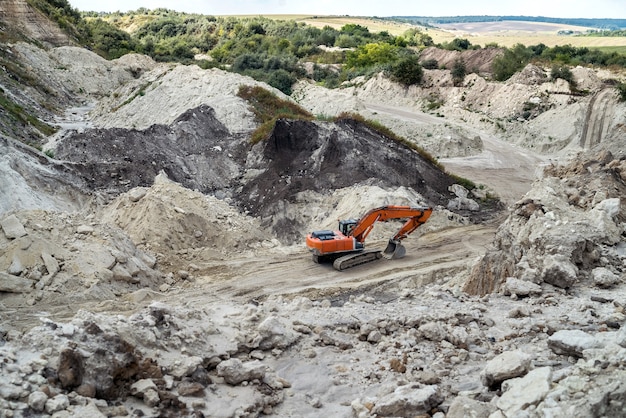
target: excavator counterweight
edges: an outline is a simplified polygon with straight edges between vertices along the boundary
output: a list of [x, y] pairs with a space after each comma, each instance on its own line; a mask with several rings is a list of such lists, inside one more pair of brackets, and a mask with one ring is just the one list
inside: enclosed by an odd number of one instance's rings
[[[306, 242], [313, 255], [313, 260], [317, 262], [332, 261], [335, 269], [342, 270], [379, 259], [383, 257], [390, 260], [405, 257], [406, 249], [400, 242], [429, 219], [433, 209], [429, 207], [417, 207], [390, 205], [370, 210], [358, 220], [352, 219], [340, 220], [338, 230], [324, 230], [314, 231], [307, 235]], [[378, 250], [365, 250], [364, 242], [376, 222], [407, 218], [406, 222], [389, 241], [387, 246], [382, 252]]]

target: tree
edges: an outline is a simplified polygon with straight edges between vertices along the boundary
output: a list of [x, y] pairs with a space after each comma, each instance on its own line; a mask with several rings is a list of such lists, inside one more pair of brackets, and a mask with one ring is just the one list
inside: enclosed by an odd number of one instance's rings
[[454, 85], [456, 86], [463, 83], [466, 73], [466, 64], [462, 58], [455, 59], [451, 73], [453, 80]]
[[494, 79], [500, 81], [504, 81], [510, 78], [514, 74], [528, 64], [534, 52], [521, 44], [516, 44], [512, 49], [505, 49], [503, 55], [494, 59], [492, 67]]
[[391, 67], [390, 73], [393, 80], [408, 86], [416, 84], [420, 84], [423, 78], [423, 71], [421, 66], [419, 63], [419, 58], [415, 55], [409, 55], [400, 59], [395, 63]]
[[397, 59], [397, 55], [398, 47], [385, 43], [370, 43], [355, 49], [357, 50], [348, 52], [346, 64], [350, 67], [358, 68], [359, 67], [368, 67], [379, 64], [391, 63]]
[[292, 92], [292, 85], [296, 82], [296, 78], [290, 73], [283, 69], [278, 69], [280, 70], [273, 71], [269, 78], [268, 83], [271, 86], [279, 90], [285, 94], [289, 96]]

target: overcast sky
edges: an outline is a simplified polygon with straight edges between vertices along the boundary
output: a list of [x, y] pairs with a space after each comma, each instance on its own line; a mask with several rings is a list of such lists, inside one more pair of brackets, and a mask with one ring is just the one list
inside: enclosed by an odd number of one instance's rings
[[292, 14], [346, 15], [355, 16], [447, 16], [482, 15], [516, 15], [573, 18], [626, 18], [626, 1], [622, 0], [519, 0], [515, 1], [495, 0], [329, 0], [306, 1], [302, 0], [250, 0], [244, 1], [228, 0], [74, 0], [69, 0], [71, 5], [81, 11], [103, 11], [107, 12], [136, 10], [141, 7], [152, 9], [160, 7], [183, 12], [220, 15]]

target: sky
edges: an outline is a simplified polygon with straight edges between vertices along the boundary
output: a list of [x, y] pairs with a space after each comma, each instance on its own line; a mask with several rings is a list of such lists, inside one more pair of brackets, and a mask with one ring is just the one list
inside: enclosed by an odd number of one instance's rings
[[340, 0], [317, 0], [313, 1], [293, 0], [146, 0], [68, 0], [73, 7], [81, 11], [124, 12], [144, 7], [148, 9], [163, 8], [184, 12], [211, 15], [303, 14], [369, 16], [453, 16], [476, 15], [515, 15], [572, 18], [626, 18], [626, 1], [622, 0], [519, 0], [515, 1], [495, 0]]

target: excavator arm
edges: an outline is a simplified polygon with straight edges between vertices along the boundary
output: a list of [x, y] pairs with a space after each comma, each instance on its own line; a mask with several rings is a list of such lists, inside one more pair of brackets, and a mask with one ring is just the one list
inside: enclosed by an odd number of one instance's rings
[[370, 210], [359, 220], [352, 231], [351, 235], [359, 242], [364, 242], [376, 222], [385, 221], [392, 219], [396, 219], [409, 218], [403, 226], [392, 239], [398, 241], [403, 239], [428, 220], [432, 212], [432, 208], [428, 207], [416, 207], [392, 205], [388, 205]]

